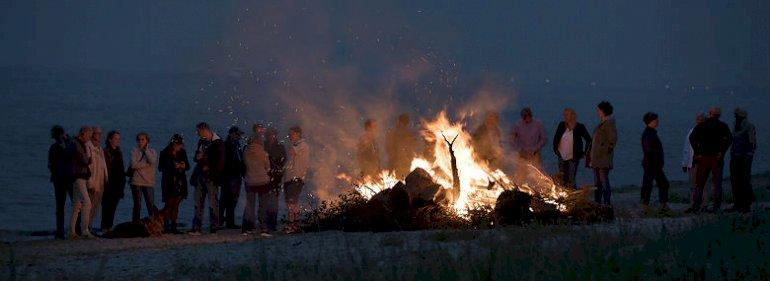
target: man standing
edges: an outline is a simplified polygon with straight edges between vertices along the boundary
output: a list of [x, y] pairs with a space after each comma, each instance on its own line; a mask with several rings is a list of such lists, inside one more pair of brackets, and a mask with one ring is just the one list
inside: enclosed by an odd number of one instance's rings
[[198, 136], [200, 137], [195, 154], [194, 162], [196, 162], [196, 166], [191, 177], [192, 184], [195, 188], [194, 198], [195, 202], [195, 212], [192, 229], [189, 234], [198, 235], [201, 233], [201, 228], [204, 211], [204, 206], [207, 195], [209, 199], [210, 233], [215, 233], [219, 227], [219, 215], [217, 195], [219, 187], [224, 184], [225, 147], [223, 142], [219, 136], [213, 132], [209, 125], [204, 122], [200, 122], [196, 127]]
[[226, 228], [233, 229], [238, 229], [241, 227], [235, 224], [235, 210], [240, 194], [243, 176], [245, 171], [245, 167], [243, 161], [243, 153], [241, 139], [243, 132], [236, 126], [229, 128], [227, 140], [225, 142], [225, 181], [222, 189], [220, 201], [220, 223], [225, 222]]
[[291, 147], [289, 148], [288, 161], [286, 167], [286, 174], [284, 186], [285, 188], [285, 199], [288, 211], [286, 233], [289, 234], [300, 232], [299, 218], [300, 214], [299, 199], [301, 192], [305, 182], [307, 171], [309, 167], [309, 148], [302, 136], [302, 132], [300, 127], [296, 126], [290, 128], [290, 135]]
[[609, 177], [609, 172], [613, 167], [614, 147], [615, 149], [618, 140], [617, 129], [613, 115], [614, 111], [612, 105], [606, 101], [602, 101], [597, 107], [597, 112], [600, 122], [595, 129], [593, 133], [591, 146], [586, 163], [586, 165], [594, 170], [594, 176], [596, 189], [595, 194], [595, 202], [607, 205], [611, 205], [611, 187]]
[[527, 107], [521, 110], [521, 120], [514, 125], [512, 131], [512, 146], [514, 150], [518, 152], [519, 158], [525, 162], [539, 168], [541, 165], [541, 157], [540, 152], [547, 142], [547, 138], [544, 129], [540, 120], [534, 119], [531, 109]]
[[575, 189], [577, 188], [575, 180], [578, 166], [580, 161], [589, 149], [591, 142], [591, 137], [585, 126], [581, 123], [577, 122], [577, 116], [575, 110], [567, 107], [564, 111], [564, 121], [559, 123], [556, 130], [553, 141], [553, 150], [558, 159], [559, 171], [562, 176], [562, 181], [567, 187]]
[[82, 236], [86, 238], [94, 237], [89, 231], [90, 222], [91, 202], [88, 191], [88, 181], [91, 176], [91, 172], [89, 168], [91, 161], [90, 151], [87, 147], [87, 143], [91, 141], [92, 128], [88, 126], [84, 126], [80, 130], [74, 145], [74, 149], [72, 155], [72, 164], [75, 181], [74, 201], [72, 214], [70, 220], [70, 229], [69, 233], [70, 239], [77, 239], [78, 237], [75, 231], [78, 218], [80, 218]]
[[[691, 188], [691, 203], [696, 201], [693, 196], [695, 196], [696, 192], [696, 181], [695, 179], [697, 168], [694, 162], [694, 151], [689, 139], [694, 129], [694, 127], [689, 130], [686, 136], [683, 148], [682, 171], [688, 175], [689, 180]], [[697, 113], [695, 121], [695, 126], [704, 122], [706, 118], [704, 113]], [[704, 187], [704, 192], [702, 192], [701, 200], [705, 200], [707, 192]]]
[[656, 130], [659, 125], [658, 114], [649, 112], [644, 115], [643, 120], [646, 126], [641, 138], [641, 142], [643, 150], [643, 157], [642, 164], [644, 171], [642, 184], [641, 197], [645, 214], [649, 212], [649, 204], [652, 188], [652, 184], [653, 180], [657, 183], [659, 195], [660, 211], [661, 215], [669, 211], [667, 204], [668, 198], [669, 182], [663, 170], [664, 164], [664, 155], [663, 146], [659, 138]]
[[[87, 145], [91, 156], [91, 163], [89, 166], [92, 174], [88, 182], [88, 186], [89, 196], [91, 200], [92, 206], [90, 214], [89, 221], [93, 222], [96, 214], [100, 212], [102, 203], [102, 198], [105, 186], [108, 181], [108, 174], [107, 167], [103, 150], [101, 146], [102, 129], [94, 125], [91, 140]], [[89, 224], [89, 230], [93, 233], [93, 227]]]
[[385, 145], [386, 152], [388, 156], [388, 168], [395, 173], [396, 177], [400, 179], [404, 179], [410, 171], [412, 159], [415, 157], [417, 143], [417, 139], [414, 132], [410, 131], [409, 124], [410, 119], [408, 114], [403, 114], [398, 117], [396, 125], [386, 134]]
[[499, 169], [503, 155], [503, 151], [501, 143], [501, 133], [499, 127], [499, 114], [495, 112], [488, 112], [485, 117], [484, 123], [475, 130], [472, 137], [473, 148], [476, 156], [486, 163], [491, 169]]
[[54, 191], [56, 203], [56, 228], [55, 239], [64, 239], [64, 211], [68, 194], [72, 201], [73, 183], [74, 180], [73, 175], [71, 150], [69, 148], [70, 144], [67, 136], [63, 128], [58, 125], [54, 125], [51, 130], [51, 137], [56, 141], [49, 147], [48, 160], [48, 168], [51, 174], [50, 179], [54, 186]]
[[735, 123], [731, 153], [730, 169], [732, 190], [734, 201], [733, 207], [725, 211], [735, 211], [744, 213], [751, 211], [751, 206], [755, 199], [754, 193], [751, 183], [751, 171], [753, 156], [757, 146], [756, 135], [756, 131], [754, 125], [747, 120], [747, 111], [741, 108], [736, 108], [734, 113]]
[[382, 169], [381, 170], [379, 147], [376, 140], [377, 136], [377, 122], [371, 119], [367, 119], [364, 124], [364, 133], [360, 138], [357, 145], [357, 160], [361, 173], [361, 177], [369, 177], [373, 179], [378, 177]]
[[696, 178], [696, 187], [693, 204], [686, 212], [696, 212], [700, 211], [702, 200], [702, 193], [710, 173], [712, 175], [713, 191], [712, 199], [714, 206], [710, 211], [719, 212], [721, 207], [722, 193], [722, 181], [724, 161], [724, 156], [732, 142], [732, 134], [727, 124], [719, 120], [721, 113], [721, 109], [717, 107], [712, 107], [709, 111], [709, 116], [704, 123], [697, 125], [690, 136], [690, 142], [694, 150], [694, 162], [697, 167]]

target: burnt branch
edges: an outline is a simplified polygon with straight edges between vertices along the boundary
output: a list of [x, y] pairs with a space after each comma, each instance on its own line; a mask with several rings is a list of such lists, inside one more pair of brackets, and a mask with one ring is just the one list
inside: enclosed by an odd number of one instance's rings
[[441, 134], [448, 146], [450, 154], [451, 160], [452, 171], [453, 185], [451, 193], [454, 201], [458, 199], [460, 195], [460, 183], [459, 172], [457, 166], [457, 160], [453, 149], [453, 145], [459, 135], [459, 134], [455, 136], [451, 142], [448, 139], [442, 131]]

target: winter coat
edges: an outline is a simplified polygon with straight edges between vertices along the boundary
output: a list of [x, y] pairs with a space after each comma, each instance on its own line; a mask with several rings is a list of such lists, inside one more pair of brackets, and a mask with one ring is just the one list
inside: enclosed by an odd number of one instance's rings
[[283, 178], [284, 171], [287, 158], [286, 157], [286, 150], [284, 146], [281, 142], [277, 142], [272, 144], [266, 140], [263, 147], [268, 154], [270, 162], [270, 169], [269, 174], [272, 181], [280, 182]]
[[125, 171], [125, 167], [122, 152], [119, 147], [115, 149], [104, 147], [104, 157], [107, 168], [108, 180], [104, 190], [104, 198], [123, 198], [126, 180]]
[[243, 158], [243, 148], [240, 142], [232, 139], [228, 139], [225, 143], [225, 168], [224, 172], [227, 179], [241, 179], [244, 175], [245, 170]]
[[725, 153], [729, 148], [732, 141], [732, 134], [728, 126], [728, 125], [716, 118], [707, 118], [706, 121], [696, 126], [689, 138], [690, 142], [693, 147], [695, 156], [715, 156], [719, 155], [724, 156]]
[[58, 141], [50, 146], [48, 154], [48, 168], [51, 174], [50, 179], [51, 182], [72, 182], [74, 179], [72, 164], [73, 164], [71, 152], [72, 153], [71, 144], [66, 141]]
[[643, 155], [642, 166], [654, 169], [661, 169], [664, 165], [664, 155], [663, 146], [659, 138], [656, 130], [652, 128], [646, 127], [642, 135], [641, 142], [643, 150]]
[[533, 120], [529, 123], [524, 122], [523, 120], [519, 120], [514, 126], [511, 133], [511, 144], [514, 150], [532, 154], [539, 152], [544, 147], [547, 142], [547, 138], [542, 124], [540, 120]]
[[614, 149], [616, 146], [618, 138], [617, 129], [614, 118], [610, 115], [606, 120], [602, 121], [595, 129], [593, 133], [591, 146], [588, 154], [589, 158], [587, 163], [591, 168], [600, 169], [598, 168], [612, 169], [613, 165]]
[[108, 180], [108, 173], [103, 151], [101, 147], [97, 143], [95, 146], [92, 142], [87, 143], [87, 147], [90, 151], [91, 161], [89, 168], [92, 174], [88, 181], [88, 189], [100, 192], [103, 192], [105, 186]]
[[244, 157], [245, 171], [245, 185], [248, 187], [266, 185], [270, 180], [269, 170], [270, 172], [270, 160], [266, 151], [264, 150], [263, 145], [257, 142], [252, 142], [246, 146], [243, 157]]
[[[581, 123], [577, 123], [573, 129], [573, 147], [572, 160], [577, 161], [581, 159], [585, 156], [586, 152], [590, 150], [590, 146], [592, 142], [592, 139], [586, 127]], [[562, 158], [559, 150], [559, 146], [561, 142], [563, 136], [566, 131], [566, 126], [565, 122], [560, 122], [557, 126], [556, 132], [554, 136], [553, 143], [553, 150], [558, 159]]]
[[[221, 186], [224, 184], [225, 156], [225, 147], [224, 143], [217, 134], [213, 134], [212, 140], [199, 140], [194, 157], [194, 161], [196, 165], [190, 180], [191, 180], [193, 186], [197, 186], [200, 181], [210, 181], [217, 186]], [[203, 157], [198, 160], [196, 156], [199, 152], [203, 154]]]
[[80, 140], [81, 139], [76, 139], [74, 143], [72, 157], [72, 162], [73, 174], [76, 179], [81, 179], [88, 180], [91, 176], [91, 172], [89, 167], [91, 162], [90, 152], [87, 147], [87, 143]]
[[743, 117], [742, 119], [736, 121], [735, 131], [734, 131], [732, 147], [731, 154], [735, 156], [750, 156], [754, 155], [757, 146], [756, 137], [756, 130], [753, 124]]
[[[186, 151], [182, 149], [174, 156], [172, 147], [166, 147], [160, 154], [158, 169], [161, 174], [161, 180], [162, 198], [163, 202], [170, 198], [178, 197], [187, 198], [188, 193], [187, 188], [188, 185], [186, 171], [190, 169], [190, 165]], [[176, 168], [177, 163], [184, 163], [184, 168], [180, 169]]]
[[289, 148], [288, 159], [286, 167], [286, 173], [284, 181], [287, 182], [295, 179], [299, 179], [305, 181], [307, 173], [309, 166], [309, 147], [303, 138], [296, 143], [293, 143], [291, 147]]
[[157, 165], [158, 157], [156, 151], [148, 146], [148, 147], [143, 151], [137, 147], [132, 149], [131, 156], [131, 162], [130, 166], [134, 171], [131, 180], [131, 184], [137, 186], [154, 187], [156, 183], [156, 174], [155, 170]]

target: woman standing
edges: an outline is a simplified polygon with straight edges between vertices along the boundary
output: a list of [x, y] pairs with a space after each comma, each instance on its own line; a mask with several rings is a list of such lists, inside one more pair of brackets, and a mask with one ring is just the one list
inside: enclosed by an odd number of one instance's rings
[[133, 221], [140, 221], [141, 200], [142, 194], [144, 197], [149, 217], [152, 211], [155, 207], [154, 203], [153, 192], [155, 184], [155, 168], [157, 164], [157, 154], [155, 150], [149, 147], [150, 139], [148, 133], [142, 132], [136, 136], [137, 146], [131, 151], [131, 163], [129, 173], [131, 180], [131, 186], [133, 201], [133, 208], [132, 217]]
[[174, 133], [167, 147], [161, 151], [158, 168], [162, 176], [161, 182], [162, 194], [162, 199], [165, 204], [164, 208], [167, 212], [168, 216], [165, 218], [164, 227], [166, 233], [181, 234], [177, 229], [177, 222], [179, 210], [179, 206], [182, 200], [187, 198], [187, 185], [186, 172], [190, 166], [186, 152], [183, 147], [184, 145], [182, 136]]
[[261, 233], [267, 234], [271, 231], [275, 231], [277, 224], [277, 213], [279, 201], [280, 189], [269, 189], [270, 178], [269, 174], [270, 168], [270, 164], [269, 157], [263, 146], [263, 142], [260, 135], [256, 134], [249, 138], [247, 145], [244, 152], [245, 175], [246, 205], [244, 211], [242, 226], [242, 233], [246, 234], [253, 231], [255, 227], [255, 221], [254, 217], [255, 213], [256, 198], [259, 194], [259, 220]]
[[122, 151], [120, 149], [120, 133], [115, 131], [108, 132], [104, 150], [104, 157], [107, 168], [108, 181], [105, 187], [102, 202], [102, 212], [101, 229], [105, 233], [113, 228], [115, 212], [119, 201], [124, 197], [124, 189], [126, 181], [125, 168]]

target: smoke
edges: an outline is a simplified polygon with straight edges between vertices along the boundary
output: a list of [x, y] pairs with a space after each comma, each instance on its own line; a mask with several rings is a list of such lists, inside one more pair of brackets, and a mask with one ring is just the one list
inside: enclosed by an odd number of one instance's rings
[[[335, 178], [340, 173], [357, 174], [355, 151], [357, 140], [363, 132], [363, 121], [370, 118], [378, 121], [381, 148], [384, 132], [394, 124], [397, 116], [403, 113], [411, 114], [415, 128], [421, 118], [431, 119], [443, 109], [456, 108], [457, 117], [473, 119], [481, 112], [502, 110], [513, 98], [513, 91], [509, 85], [488, 78], [471, 87], [460, 85], [460, 67], [451, 57], [436, 50], [434, 42], [409, 27], [416, 23], [379, 12], [389, 3], [363, 3], [351, 5], [374, 5], [374, 7], [350, 7], [344, 10], [336, 10], [314, 1], [304, 2], [287, 2], [241, 5], [233, 11], [234, 17], [229, 29], [210, 51], [209, 84], [201, 90], [201, 101], [228, 118], [230, 123], [247, 126], [258, 122], [273, 125], [284, 135], [290, 126], [300, 126], [311, 149], [311, 171], [308, 181], [309, 190], [321, 199], [326, 199], [350, 188]], [[442, 34], [444, 40], [452, 40], [452, 34]], [[386, 156], [381, 154], [382, 164], [386, 163]], [[473, 98], [465, 99], [469, 92]]]

